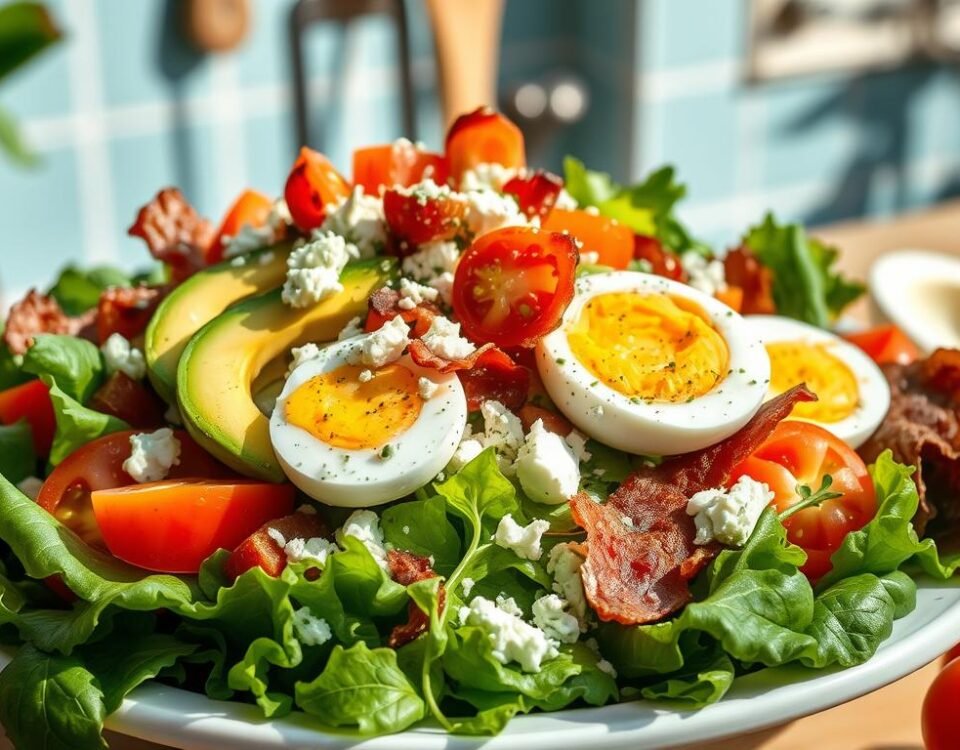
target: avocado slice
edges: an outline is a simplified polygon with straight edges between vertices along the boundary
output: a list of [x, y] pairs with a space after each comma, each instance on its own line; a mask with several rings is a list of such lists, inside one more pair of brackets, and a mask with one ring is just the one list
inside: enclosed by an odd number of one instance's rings
[[238, 301], [261, 294], [283, 284], [287, 269], [287, 258], [291, 250], [291, 243], [285, 243], [237, 257], [243, 259], [242, 265], [235, 259], [205, 269], [192, 276], [167, 296], [156, 311], [146, 331], [144, 346], [149, 378], [157, 391], [168, 403], [176, 403], [177, 366], [182, 353], [191, 337], [202, 327]]
[[282, 303], [280, 289], [244, 301], [227, 310], [209, 323], [192, 338], [181, 356], [177, 374], [177, 393], [186, 428], [196, 441], [224, 463], [245, 475], [276, 482], [283, 481], [285, 477], [273, 451], [269, 435], [269, 421], [257, 407], [252, 394], [254, 384], [262, 370], [293, 347], [310, 342], [333, 341], [351, 318], [366, 313], [369, 295], [396, 277], [396, 260], [380, 258], [347, 265], [341, 276], [343, 291], [310, 308], [297, 310]]

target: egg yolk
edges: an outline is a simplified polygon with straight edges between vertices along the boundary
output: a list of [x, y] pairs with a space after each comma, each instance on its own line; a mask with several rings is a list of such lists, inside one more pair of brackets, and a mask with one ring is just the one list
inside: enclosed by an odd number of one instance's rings
[[361, 383], [360, 374], [364, 368], [351, 365], [346, 365], [314, 377], [296, 389], [286, 401], [285, 415], [288, 422], [305, 430], [322, 442], [335, 447], [354, 450], [378, 448], [409, 429], [419, 417], [423, 402], [418, 390], [417, 376], [404, 366], [393, 364], [377, 370], [372, 379]]
[[856, 378], [847, 365], [828, 350], [828, 346], [823, 344], [813, 344], [800, 341], [785, 341], [766, 344], [771, 363], [771, 393], [778, 394], [804, 381], [817, 396], [817, 401], [797, 404], [791, 413], [792, 417], [828, 423], [839, 421], [851, 415], [859, 404], [859, 390]]
[[729, 351], [725, 340], [695, 303], [671, 295], [619, 292], [599, 295], [588, 301], [567, 334], [573, 355], [601, 382], [629, 397], [658, 402], [685, 402], [706, 394], [718, 384], [728, 371]]

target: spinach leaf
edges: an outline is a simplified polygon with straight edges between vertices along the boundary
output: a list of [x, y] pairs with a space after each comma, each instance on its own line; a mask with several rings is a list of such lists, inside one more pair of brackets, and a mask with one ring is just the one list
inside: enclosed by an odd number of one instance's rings
[[63, 391], [51, 377], [45, 375], [43, 380], [48, 385], [56, 422], [56, 429], [49, 459], [51, 465], [56, 466], [79, 448], [102, 436], [131, 428], [126, 422], [86, 407]]
[[24, 371], [56, 382], [63, 393], [82, 404], [86, 403], [103, 381], [104, 369], [100, 352], [91, 342], [76, 337], [46, 334], [37, 336], [34, 343], [24, 356], [22, 366]]
[[97, 306], [102, 292], [111, 287], [126, 287], [130, 285], [130, 277], [118, 269], [106, 266], [97, 267], [84, 271], [72, 265], [64, 268], [48, 294], [56, 300], [67, 315], [77, 316]]
[[36, 469], [36, 457], [34, 449], [31, 426], [25, 420], [10, 425], [0, 425], [0, 473], [11, 482], [18, 483], [27, 477], [32, 475]]

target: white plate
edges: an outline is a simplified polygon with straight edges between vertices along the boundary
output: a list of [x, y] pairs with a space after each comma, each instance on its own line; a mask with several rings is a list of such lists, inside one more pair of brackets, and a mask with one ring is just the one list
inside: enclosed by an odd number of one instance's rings
[[895, 623], [892, 635], [869, 662], [854, 668], [826, 673], [791, 667], [765, 670], [737, 680], [726, 699], [698, 712], [673, 710], [643, 701], [515, 718], [503, 734], [493, 738], [451, 737], [438, 730], [424, 729], [369, 740], [323, 732], [312, 719], [298, 712], [280, 721], [266, 722], [254, 706], [216, 701], [179, 689], [149, 683], [134, 692], [107, 721], [107, 728], [128, 736], [190, 750], [267, 750], [271, 748], [301, 749], [426, 750], [517, 750], [554, 750], [558, 747], [588, 746], [593, 750], [620, 748], [634, 750], [676, 747], [763, 729], [823, 710], [884, 686], [931, 662], [956, 641], [960, 628], [960, 583], [939, 583], [919, 578], [916, 610]]

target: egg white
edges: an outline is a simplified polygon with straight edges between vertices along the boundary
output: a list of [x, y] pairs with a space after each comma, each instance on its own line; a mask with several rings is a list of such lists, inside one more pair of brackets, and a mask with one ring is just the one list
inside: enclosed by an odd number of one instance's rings
[[[745, 320], [752, 333], [765, 344], [780, 342], [801, 342], [814, 345], [825, 345], [828, 351], [847, 366], [856, 379], [859, 393], [858, 405], [850, 416], [834, 422], [821, 422], [807, 418], [803, 420], [818, 424], [845, 441], [853, 448], [857, 448], [871, 436], [885, 417], [890, 404], [890, 390], [886, 379], [879, 367], [859, 348], [830, 332], [793, 319], [776, 316], [748, 316]], [[771, 392], [768, 397], [777, 395]]]
[[[595, 439], [626, 452], [650, 455], [673, 455], [699, 450], [730, 436], [748, 422], [760, 406], [766, 394], [770, 373], [768, 356], [762, 343], [745, 328], [743, 318], [721, 302], [684, 284], [650, 274], [619, 271], [583, 277], [577, 280], [574, 300], [567, 309], [560, 327], [542, 340], [537, 349], [538, 370], [548, 393], [558, 408], [580, 429]], [[634, 400], [598, 380], [574, 355], [566, 333], [578, 318], [585, 303], [597, 295], [614, 292], [635, 292], [649, 294], [666, 294], [696, 302], [726, 342], [729, 353], [729, 373], [709, 392], [686, 403], [650, 402]]]
[[375, 506], [403, 497], [429, 482], [449, 463], [463, 435], [467, 417], [467, 401], [460, 382], [454, 373], [442, 374], [433, 369], [418, 367], [407, 354], [396, 361], [419, 377], [426, 377], [439, 386], [431, 398], [424, 401], [419, 415], [412, 426], [389, 441], [392, 451], [388, 458], [381, 457], [379, 448], [353, 450], [332, 446], [286, 420], [286, 402], [297, 389], [314, 377], [350, 363], [350, 355], [356, 349], [358, 338], [332, 343], [321, 350], [319, 356], [303, 363], [290, 374], [279, 397], [270, 421], [270, 437], [277, 457], [287, 477], [310, 497], [332, 506], [355, 508]]

